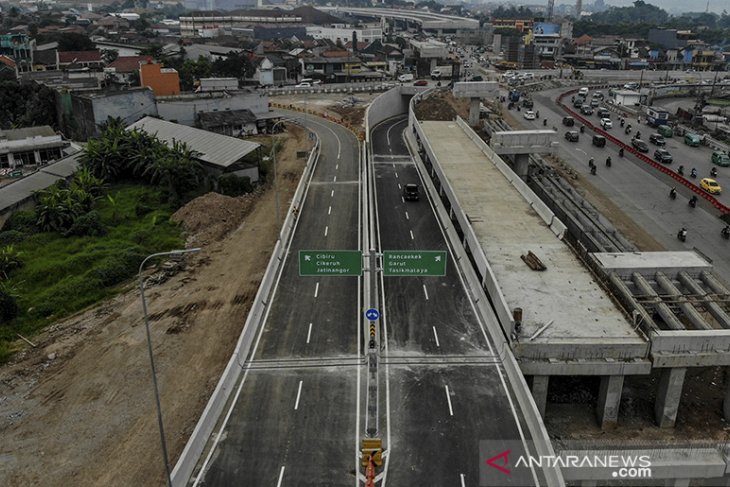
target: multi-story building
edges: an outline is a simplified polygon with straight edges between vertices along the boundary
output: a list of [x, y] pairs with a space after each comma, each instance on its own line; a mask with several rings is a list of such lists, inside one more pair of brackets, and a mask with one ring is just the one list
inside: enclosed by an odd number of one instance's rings
[[353, 34], [356, 34], [358, 41], [370, 43], [376, 40], [382, 41], [383, 37], [382, 27], [378, 26], [359, 28], [350, 27], [345, 24], [335, 24], [331, 26], [306, 26], [306, 34], [318, 40], [325, 39], [337, 43], [345, 44], [353, 39]]
[[172, 96], [180, 94], [180, 80], [178, 72], [172, 68], [163, 68], [161, 64], [140, 64], [140, 85], [144, 87], [149, 87], [153, 92], [155, 96]]
[[221, 32], [232, 31], [253, 26], [259, 24], [294, 24], [302, 22], [302, 18], [296, 15], [281, 13], [279, 10], [275, 15], [272, 10], [272, 14], [268, 16], [260, 15], [222, 15], [219, 13], [213, 12], [209, 14], [199, 12], [193, 15], [182, 16], [179, 18], [180, 24], [180, 32], [183, 37], [213, 37]]
[[7, 130], [0, 130], [0, 168], [14, 169], [23, 166], [44, 164], [62, 157], [64, 148], [70, 145], [49, 126], [39, 126], [26, 128]]
[[16, 64], [18, 72], [31, 71], [33, 60], [33, 52], [35, 44], [35, 40], [31, 39], [25, 34], [4, 34], [0, 36], [0, 55], [5, 55], [11, 57]]

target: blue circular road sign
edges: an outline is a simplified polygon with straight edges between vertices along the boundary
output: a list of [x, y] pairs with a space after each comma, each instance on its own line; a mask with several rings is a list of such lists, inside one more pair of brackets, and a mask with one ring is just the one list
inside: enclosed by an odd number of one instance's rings
[[375, 308], [371, 308], [366, 311], [365, 315], [367, 319], [371, 321], [375, 321], [379, 319], [380, 315], [379, 311]]

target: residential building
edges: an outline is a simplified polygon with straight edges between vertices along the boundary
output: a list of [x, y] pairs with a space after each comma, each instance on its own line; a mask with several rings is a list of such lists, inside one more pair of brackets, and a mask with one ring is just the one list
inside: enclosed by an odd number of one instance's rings
[[64, 51], [62, 52], [56, 51], [57, 64], [55, 69], [64, 70], [76, 70], [80, 69], [99, 70], [103, 69], [103, 63], [99, 50], [94, 50], [92, 51]]
[[4, 79], [11, 77], [16, 78], [18, 74], [17, 65], [14, 59], [6, 55], [0, 55], [0, 76]]
[[[237, 137], [257, 135], [259, 132], [259, 128], [256, 115], [249, 109], [211, 112], [202, 112], [198, 113], [198, 125], [205, 130], [225, 135]], [[262, 128], [266, 127], [266, 120], [262, 120]]]
[[197, 122], [197, 114], [203, 112], [219, 112], [246, 109], [251, 110], [259, 120], [271, 117], [268, 104], [269, 98], [265, 92], [245, 89], [235, 91], [194, 93], [188, 93], [167, 97], [160, 97], [156, 98], [157, 112], [161, 118], [190, 126], [195, 126]]
[[650, 29], [647, 38], [649, 43], [660, 46], [667, 49], [676, 49], [685, 47], [689, 42], [693, 41], [696, 37], [692, 32], [687, 30], [665, 29], [658, 28], [656, 29]]
[[26, 128], [7, 130], [0, 130], [0, 168], [8, 168], [13, 169], [25, 166], [46, 164], [63, 156], [63, 149], [70, 144], [63, 140], [61, 135], [56, 134], [50, 126], [39, 126]]
[[16, 64], [17, 70], [22, 72], [31, 70], [33, 58], [33, 51], [35, 44], [35, 40], [31, 39], [27, 34], [21, 33], [0, 34], [0, 55], [4, 55], [12, 58]]
[[[358, 57], [352, 56], [346, 51], [343, 51], [321, 56], [305, 58], [300, 60], [302, 67], [302, 76], [307, 77], [315, 77], [331, 83], [349, 82], [355, 80], [368, 78], [369, 76], [362, 72], [362, 62]], [[339, 54], [334, 56], [331, 54]]]
[[185, 143], [195, 153], [195, 157], [210, 174], [217, 176], [224, 174], [232, 174], [249, 177], [252, 183], [259, 182], [259, 157], [258, 150], [261, 145], [253, 141], [243, 140], [151, 117], [146, 117], [127, 127], [127, 131], [137, 129], [154, 135], [161, 141], [169, 145], [176, 141]]
[[117, 82], [126, 84], [130, 83], [134, 74], [139, 74], [140, 66], [143, 64], [153, 63], [154, 61], [151, 56], [120, 56], [105, 68], [104, 67], [104, 72], [112, 77]]
[[149, 88], [134, 88], [118, 91], [80, 91], [76, 92], [64, 89], [56, 91], [56, 105], [59, 125], [65, 134], [74, 140], [86, 140], [100, 133], [100, 127], [110, 118], [119, 118], [127, 124], [132, 123], [147, 115], [158, 116], [158, 111], [154, 94]]
[[140, 67], [140, 86], [151, 88], [155, 96], [172, 96], [180, 94], [180, 81], [178, 72], [172, 68], [163, 68], [161, 64], [142, 64]]

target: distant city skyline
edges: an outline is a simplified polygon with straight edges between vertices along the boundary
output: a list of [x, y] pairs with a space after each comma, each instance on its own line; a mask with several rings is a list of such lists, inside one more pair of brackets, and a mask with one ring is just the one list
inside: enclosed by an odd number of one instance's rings
[[[707, 0], [644, 0], [645, 2], [659, 7], [673, 14], [677, 14], [685, 12], [704, 12], [707, 6]], [[709, 5], [709, 11], [719, 14], [725, 9], [730, 10], [730, 4], [725, 0], [710, 0]], [[618, 7], [629, 6], [633, 5], [633, 0], [603, 0], [607, 6], [614, 6]], [[557, 0], [555, 4], [575, 5], [575, 1]], [[529, 0], [525, 2], [514, 2], [512, 3], [534, 4], [543, 2], [536, 2], [533, 0]], [[591, 4], [595, 0], [583, 0], [584, 5]], [[547, 0], [545, 0], [544, 4], [547, 4]]]

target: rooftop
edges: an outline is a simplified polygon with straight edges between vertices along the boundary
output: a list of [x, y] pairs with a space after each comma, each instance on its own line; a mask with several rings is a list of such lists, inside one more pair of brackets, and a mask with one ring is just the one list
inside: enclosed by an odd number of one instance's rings
[[226, 168], [232, 165], [260, 146], [260, 144], [227, 136], [150, 117], [146, 117], [126, 128], [130, 130], [138, 129], [154, 135], [163, 142], [170, 144], [174, 141], [184, 142], [193, 150], [198, 153], [197, 158], [206, 163], [219, 167]]
[[0, 140], [5, 140], [10, 141], [21, 140], [34, 137], [52, 136], [56, 135], [55, 131], [49, 126], [45, 125], [46, 126], [40, 126], [14, 129], [0, 130]]

